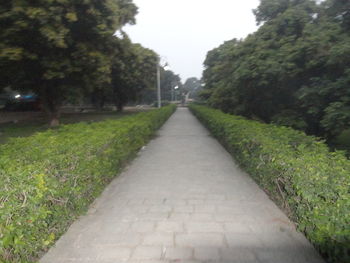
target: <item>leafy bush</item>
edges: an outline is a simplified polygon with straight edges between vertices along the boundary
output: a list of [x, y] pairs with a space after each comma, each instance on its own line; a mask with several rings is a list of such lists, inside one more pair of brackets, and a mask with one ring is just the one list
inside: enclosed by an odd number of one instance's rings
[[190, 105], [191, 110], [222, 143], [246, 171], [251, 174], [260, 185], [287, 213], [297, 224], [300, 231], [304, 232], [308, 238], [322, 254], [332, 262], [343, 263], [350, 262], [350, 226], [350, 161], [344, 156], [343, 152], [330, 152], [325, 144], [301, 132], [286, 127], [264, 124], [224, 113], [220, 111], [197, 105]]
[[0, 248], [0, 262], [31, 262], [36, 260], [42, 252], [48, 249], [78, 216], [82, 214], [123, 166], [125, 162], [135, 154], [137, 150], [147, 142], [155, 131], [163, 124], [177, 107], [171, 106], [115, 120], [109, 120], [92, 124], [82, 123], [63, 126], [57, 130], [46, 131], [27, 138], [13, 139], [8, 143], [0, 146]]
[[346, 151], [346, 154], [349, 159], [350, 157], [350, 129], [343, 131], [341, 134], [331, 141], [329, 143], [330, 147], [333, 148]]

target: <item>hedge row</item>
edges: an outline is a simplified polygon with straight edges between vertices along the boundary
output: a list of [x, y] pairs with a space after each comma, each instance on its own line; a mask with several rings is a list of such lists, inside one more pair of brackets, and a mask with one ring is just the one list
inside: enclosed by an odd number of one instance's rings
[[350, 261], [350, 162], [342, 152], [329, 152], [328, 147], [322, 142], [311, 136], [307, 136], [303, 133], [286, 127], [264, 124], [239, 117], [225, 114], [220, 111], [197, 105], [190, 105], [191, 110], [199, 119], [221, 142], [240, 164], [260, 185], [287, 213], [293, 221], [297, 223], [299, 230], [305, 233], [308, 238], [330, 262], [345, 263]]
[[85, 211], [91, 202], [95, 199], [129, 159], [149, 140], [152, 135], [168, 118], [174, 111], [176, 107], [172, 105], [161, 109], [122, 118], [118, 120], [109, 120], [92, 124], [82, 123], [64, 126], [57, 130], [46, 131], [27, 138], [15, 139], [0, 147], [0, 262], [33, 262], [61, 236], [75, 219]]

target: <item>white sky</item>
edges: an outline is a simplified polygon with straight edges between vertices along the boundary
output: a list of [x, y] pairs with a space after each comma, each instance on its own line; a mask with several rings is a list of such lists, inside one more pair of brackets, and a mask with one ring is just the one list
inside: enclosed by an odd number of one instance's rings
[[124, 28], [131, 38], [133, 42], [140, 43], [144, 46], [152, 49], [162, 56], [163, 60], [168, 62], [171, 68], [176, 74], [180, 74], [183, 82], [190, 77], [201, 77], [205, 58], [208, 51], [218, 46], [227, 40], [235, 38], [244, 38], [250, 33], [254, 32], [257, 28], [252, 10], [259, 5], [259, 0], [134, 0], [134, 2], [139, 8], [139, 13], [136, 18], [138, 23], [133, 26], [128, 26]]

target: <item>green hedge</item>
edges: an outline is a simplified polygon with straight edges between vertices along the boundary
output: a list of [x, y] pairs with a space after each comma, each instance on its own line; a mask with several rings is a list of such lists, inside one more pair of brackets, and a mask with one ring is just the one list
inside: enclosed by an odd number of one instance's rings
[[92, 124], [82, 123], [63, 126], [57, 130], [46, 131], [27, 138], [14, 139], [0, 147], [0, 262], [33, 262], [61, 236], [78, 216], [85, 212], [91, 203], [131, 157], [149, 140], [154, 133], [168, 118], [172, 114], [176, 107], [172, 105], [161, 109], [126, 117], [116, 120], [109, 120]]
[[311, 136], [307, 136], [303, 133], [286, 127], [264, 124], [239, 117], [225, 114], [220, 111], [197, 105], [190, 105], [191, 110], [199, 119], [228, 150], [245, 170], [251, 175], [270, 196], [276, 202], [284, 209], [293, 221], [297, 223], [299, 230], [305, 233], [308, 238], [330, 262], [345, 263], [350, 261], [350, 162], [342, 152], [329, 152], [328, 147], [322, 142]]

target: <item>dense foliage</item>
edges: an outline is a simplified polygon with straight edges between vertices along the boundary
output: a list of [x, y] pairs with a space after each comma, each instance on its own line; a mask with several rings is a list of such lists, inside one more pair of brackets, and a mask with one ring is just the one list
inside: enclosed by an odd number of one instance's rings
[[350, 127], [350, 2], [346, 0], [328, 0], [324, 1], [304, 0], [261, 0], [259, 7], [254, 11], [257, 22], [262, 24], [258, 31], [243, 40], [234, 39], [209, 52], [206, 59], [203, 80], [206, 85], [206, 89], [202, 94], [208, 101], [210, 105], [230, 113], [301, 129], [308, 133], [331, 139]]
[[350, 170], [350, 161], [340, 152], [330, 152], [325, 144], [316, 140], [315, 138], [290, 128], [260, 123], [224, 113], [220, 111], [197, 105], [191, 105], [191, 109], [198, 118], [207, 126], [214, 136], [218, 138], [244, 169], [249, 172], [265, 191], [282, 207], [297, 224], [299, 230], [305, 233], [308, 238], [330, 262], [345, 263], [350, 261]]
[[82, 1], [56, 0], [39, 0], [35, 1], [15, 0], [0, 4], [0, 89], [7, 87], [17, 91], [34, 92], [39, 96], [44, 108], [49, 114], [52, 125], [57, 125], [61, 106], [65, 101], [74, 102], [83, 97], [92, 97], [92, 102], [98, 107], [102, 106], [107, 96], [121, 108], [130, 99], [136, 97], [135, 92], [143, 88], [149, 88], [151, 82], [155, 84], [155, 71], [157, 56], [153, 51], [132, 43], [121, 29], [127, 24], [134, 24], [137, 8], [131, 0], [86, 0]]
[[[162, 99], [170, 101], [172, 101], [179, 97], [178, 93], [182, 87], [181, 79], [180, 79], [179, 75], [176, 75], [173, 71], [169, 70], [162, 70], [161, 68], [161, 89]], [[176, 87], [180, 88], [177, 90], [175, 90], [175, 86]]]
[[99, 194], [107, 183], [118, 173], [128, 159], [149, 140], [151, 135], [162, 125], [175, 109], [174, 105], [116, 120], [109, 120], [92, 124], [82, 123], [62, 126], [58, 129], [40, 133], [27, 138], [14, 139], [0, 147], [0, 262], [31, 262], [36, 260], [41, 253], [52, 245], [76, 218], [86, 210], [88, 206]]
[[156, 69], [158, 61], [158, 55], [153, 51], [143, 47], [139, 44], [133, 44], [125, 34], [123, 39], [115, 38], [115, 45], [119, 48], [115, 50], [112, 62], [112, 89], [111, 89], [113, 101], [119, 111], [122, 111], [124, 105], [131, 101], [138, 101], [144, 90], [151, 91], [154, 95], [157, 92], [151, 88], [155, 89]]

